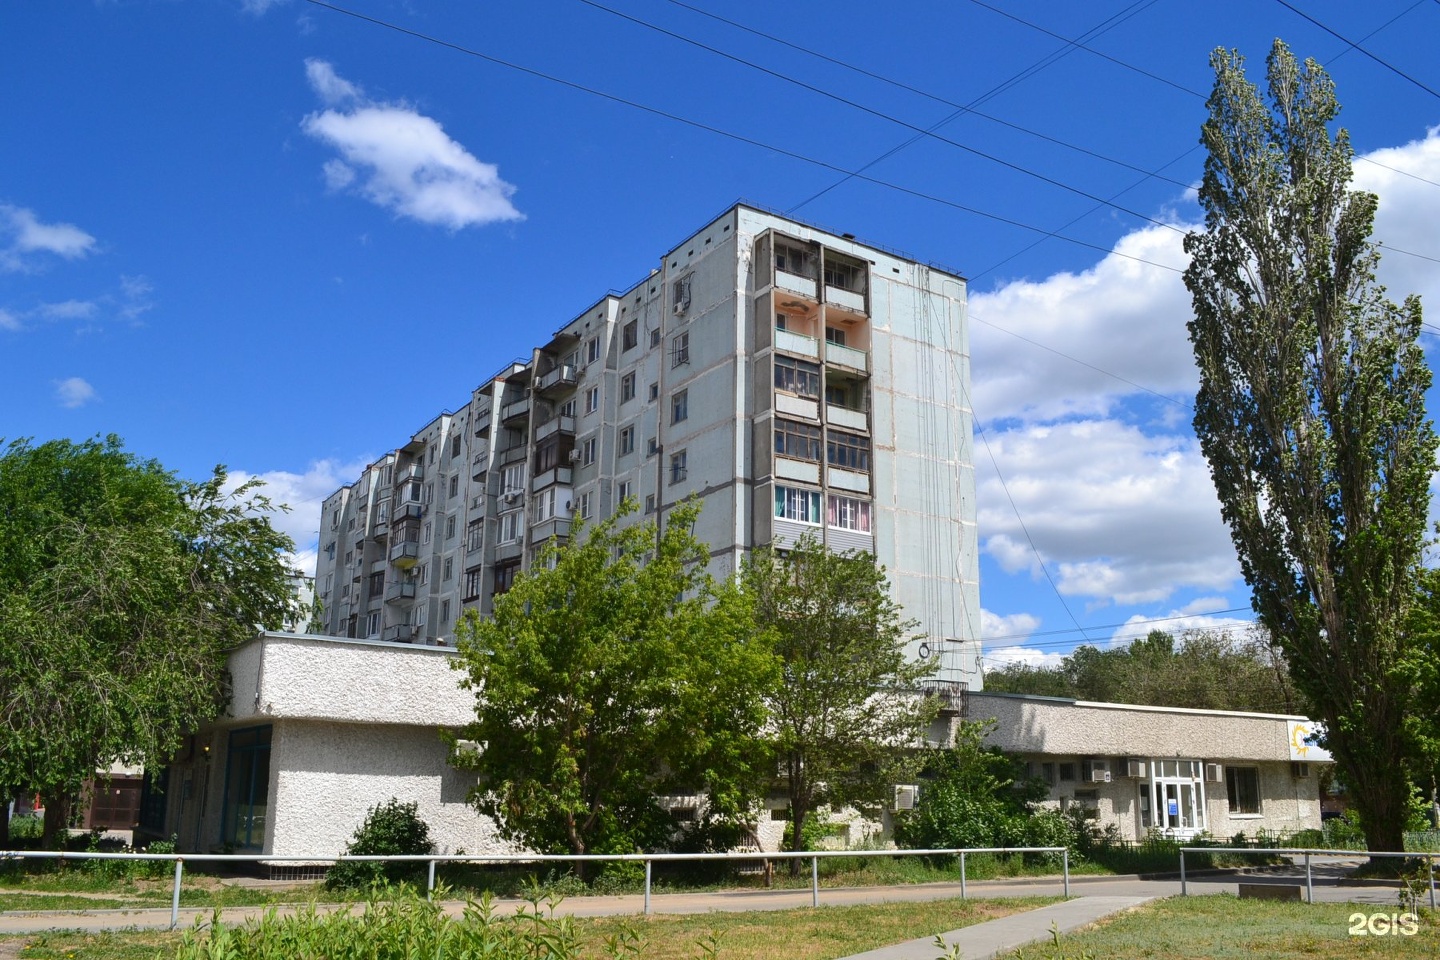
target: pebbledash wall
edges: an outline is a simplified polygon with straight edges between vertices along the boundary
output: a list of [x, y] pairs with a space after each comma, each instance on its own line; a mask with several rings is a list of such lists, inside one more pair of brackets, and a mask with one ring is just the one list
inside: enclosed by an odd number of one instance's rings
[[1319, 782], [1321, 767], [1332, 760], [1328, 752], [1310, 742], [1315, 724], [1301, 716], [1126, 705], [1018, 695], [975, 693], [967, 695], [965, 713], [971, 719], [995, 719], [989, 743], [1025, 758], [1031, 774], [1050, 783], [1050, 803], [1063, 809], [1079, 805], [1103, 824], [1114, 824], [1125, 839], [1140, 839], [1155, 831], [1185, 838], [1204, 833], [1227, 840], [1237, 834], [1286, 833], [1321, 827]]
[[417, 802], [438, 853], [505, 853], [514, 849], [498, 838], [492, 824], [465, 803], [475, 778], [449, 766], [440, 728], [458, 728], [473, 719], [475, 695], [458, 687], [460, 675], [449, 668], [454, 650], [290, 634], [263, 634], [231, 655], [232, 701], [227, 716], [197, 733], [167, 774], [165, 835], [177, 834], [181, 850], [250, 852], [286, 856], [340, 854], [369, 809], [392, 798]]

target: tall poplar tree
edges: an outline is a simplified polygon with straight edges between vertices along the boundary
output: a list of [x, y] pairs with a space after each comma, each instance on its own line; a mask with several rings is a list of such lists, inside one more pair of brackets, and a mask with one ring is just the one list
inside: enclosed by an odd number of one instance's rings
[[1408, 794], [1407, 765], [1417, 753], [1411, 718], [1415, 709], [1417, 637], [1405, 628], [1415, 602], [1437, 440], [1423, 402], [1432, 377], [1417, 342], [1422, 312], [1417, 297], [1394, 305], [1374, 278], [1380, 254], [1370, 238], [1378, 199], [1350, 188], [1353, 155], [1347, 132], [1329, 130], [1339, 111], [1332, 79], [1313, 60], [1301, 64], [1278, 39], [1267, 60], [1268, 102], [1245, 76], [1242, 56], [1219, 49], [1210, 58], [1216, 77], [1201, 138], [1208, 151], [1199, 197], [1206, 227], [1184, 241], [1191, 260], [1184, 277], [1195, 307], [1189, 330], [1201, 378], [1194, 421], [1258, 616], [1283, 648], [1293, 678], [1327, 728], [1327, 741], [1374, 850], [1400, 850]]

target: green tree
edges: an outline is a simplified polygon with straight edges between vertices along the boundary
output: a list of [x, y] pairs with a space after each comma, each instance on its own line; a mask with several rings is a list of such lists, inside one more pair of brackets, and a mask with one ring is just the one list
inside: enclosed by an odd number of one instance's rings
[[1010, 665], [985, 673], [986, 691], [1067, 697], [1084, 700], [1217, 710], [1304, 712], [1277, 652], [1268, 644], [1255, 639], [1236, 639], [1219, 631], [1191, 631], [1177, 639], [1164, 631], [1156, 631], [1125, 646], [1102, 649], [1083, 644], [1054, 667]]
[[1217, 76], [1201, 138], [1208, 151], [1200, 197], [1206, 229], [1185, 238], [1191, 261], [1184, 276], [1195, 308], [1189, 331], [1201, 378], [1194, 421], [1257, 613], [1285, 654], [1293, 680], [1327, 728], [1327, 743], [1362, 820], [1371, 849], [1400, 850], [1403, 813], [1409, 793], [1405, 767], [1416, 750], [1411, 726], [1415, 671], [1405, 668], [1413, 640], [1404, 627], [1415, 599], [1437, 443], [1423, 400], [1432, 378], [1417, 341], [1422, 309], [1413, 295], [1397, 307], [1374, 280], [1379, 253], [1370, 239], [1378, 198], [1349, 189], [1353, 156], [1347, 133], [1328, 129], [1340, 110], [1332, 81], [1313, 60], [1301, 65], [1279, 40], [1268, 58], [1269, 103], [1245, 77], [1242, 57], [1219, 49], [1210, 59]]
[[547, 550], [496, 602], [492, 620], [470, 615], [455, 628], [465, 686], [477, 692], [476, 721], [459, 735], [451, 761], [480, 775], [472, 800], [507, 839], [545, 853], [627, 853], [668, 843], [674, 826], [656, 796], [681, 792], [707, 795], [711, 814], [739, 816], [748, 811], [767, 761], [758, 735], [765, 715], [760, 695], [776, 672], [773, 659], [754, 632], [747, 600], [732, 583], [718, 584], [705, 572], [708, 550], [690, 532], [699, 507], [687, 504], [673, 511], [661, 536], [652, 524], [620, 525], [635, 507], [629, 500], [616, 515], [558, 549]]
[[756, 551], [743, 569], [742, 580], [759, 624], [767, 630], [782, 667], [780, 681], [768, 691], [769, 728], [791, 817], [792, 850], [800, 851], [806, 820], [820, 804], [874, 812], [891, 800], [890, 787], [917, 765], [916, 752], [926, 745], [925, 734], [939, 706], [919, 689], [935, 668], [930, 663], [907, 660], [905, 646], [913, 623], [902, 619], [899, 606], [891, 599], [887, 577], [871, 553], [832, 553], [808, 536], [783, 555], [767, 548]]
[[279, 627], [293, 605], [283, 555], [294, 543], [268, 523], [271, 506], [251, 482], [227, 493], [223, 467], [199, 484], [181, 480], [152, 460], [137, 459], [113, 436], [79, 443], [57, 440], [34, 446], [23, 439], [10, 444], [0, 462], [0, 794], [36, 789], [46, 801], [45, 843], [50, 844], [65, 823], [70, 798], [90, 776], [114, 762], [160, 764], [172, 753], [185, 733], [216, 714], [222, 705], [226, 654], [261, 627]]

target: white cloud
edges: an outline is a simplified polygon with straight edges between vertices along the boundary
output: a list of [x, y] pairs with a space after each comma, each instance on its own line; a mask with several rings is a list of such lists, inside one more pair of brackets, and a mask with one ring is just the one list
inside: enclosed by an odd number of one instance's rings
[[80, 407], [97, 398], [97, 394], [91, 384], [79, 377], [71, 377], [66, 379], [54, 381], [55, 391], [57, 400], [63, 407], [72, 409]]
[[994, 638], [1011, 641], [1028, 637], [1040, 624], [1039, 618], [1027, 613], [1021, 613], [1001, 616], [983, 608], [981, 608], [981, 637], [986, 640]]
[[1247, 616], [1209, 616], [1188, 614], [1182, 609], [1160, 619], [1138, 616], [1132, 617], [1114, 631], [1109, 639], [1109, 646], [1123, 646], [1149, 635], [1152, 630], [1159, 630], [1177, 637], [1190, 632], [1214, 632], [1227, 633], [1238, 639], [1249, 635], [1255, 628], [1253, 619]]
[[1440, 270], [1434, 260], [1408, 255], [1422, 253], [1425, 257], [1440, 258], [1440, 249], [1435, 224], [1440, 215], [1440, 189], [1434, 185], [1440, 181], [1440, 127], [1428, 129], [1426, 138], [1399, 147], [1377, 150], [1364, 156], [1375, 163], [1362, 160], [1355, 164], [1355, 187], [1374, 192], [1381, 198], [1376, 216], [1374, 238], [1383, 245], [1379, 279], [1387, 285], [1390, 298], [1398, 302], [1412, 292], [1420, 295], [1433, 324], [1434, 311], [1440, 308]]
[[35, 309], [36, 315], [46, 319], [55, 320], [79, 320], [92, 318], [97, 314], [98, 304], [94, 301], [72, 299], [60, 302], [43, 304]]
[[0, 270], [17, 271], [32, 269], [36, 264], [34, 254], [50, 254], [71, 260], [82, 258], [94, 250], [96, 242], [94, 237], [77, 226], [67, 223], [42, 223], [31, 209], [0, 204]]
[[348, 463], [328, 459], [311, 462], [303, 473], [280, 470], [253, 473], [238, 469], [230, 470], [227, 489], [232, 490], [250, 479], [260, 479], [265, 485], [258, 491], [277, 505], [289, 505], [290, 511], [271, 515], [271, 524], [295, 540], [297, 551], [291, 562], [308, 575], [314, 575], [316, 549], [323, 500], [341, 486], [353, 480], [370, 463], [368, 459]]
[[[1190, 317], [1190, 298], [1178, 273], [1111, 253], [1092, 269], [1078, 274], [1060, 273], [1041, 281], [1017, 281], [970, 298], [975, 414], [986, 421], [1013, 418], [1044, 421], [1069, 415], [1107, 415], [1121, 398], [1142, 392], [1135, 385], [1190, 401], [1197, 381], [1185, 324]], [[1183, 268], [1182, 234], [1162, 227], [1150, 227], [1128, 235], [1117, 244], [1117, 251], [1150, 261]], [[1014, 333], [1044, 347], [1009, 336]]]
[[360, 89], [342, 78], [325, 61], [307, 60], [306, 67], [311, 86], [329, 108], [307, 116], [301, 125], [306, 133], [336, 149], [341, 156], [327, 161], [323, 168], [326, 182], [333, 189], [351, 189], [378, 205], [415, 220], [456, 230], [463, 227], [524, 218], [509, 201], [516, 188], [499, 177], [497, 166], [481, 162], [446, 134], [441, 124], [404, 104], [364, 101]]
[[271, 8], [287, 2], [287, 0], [241, 0], [241, 9], [246, 13], [258, 16], [262, 16]]
[[985, 648], [983, 655], [985, 669], [1001, 668], [1014, 663], [1023, 663], [1035, 668], [1051, 668], [1059, 666], [1067, 654], [1041, 650], [1018, 645], [990, 648]]
[[19, 331], [23, 328], [20, 318], [10, 311], [0, 307], [0, 330]]
[[1140, 428], [1110, 419], [1022, 427], [989, 435], [989, 445], [1004, 473], [1008, 497], [993, 473], [979, 469], [979, 523], [983, 548], [1007, 572], [1042, 576], [1034, 553], [1010, 503], [1012, 499], [1061, 593], [1101, 603], [1134, 604], [1162, 601], [1182, 586], [1224, 591], [1239, 575], [1233, 548], [1220, 519], [1218, 504], [1205, 463], [1193, 436], [1145, 434]]

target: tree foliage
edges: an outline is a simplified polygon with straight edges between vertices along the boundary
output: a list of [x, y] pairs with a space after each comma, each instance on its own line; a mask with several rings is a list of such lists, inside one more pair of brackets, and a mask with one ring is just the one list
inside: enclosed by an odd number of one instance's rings
[[867, 552], [832, 553], [807, 537], [782, 556], [769, 548], [755, 551], [741, 575], [745, 591], [754, 605], [756, 621], [767, 630], [781, 665], [781, 680], [768, 691], [769, 725], [783, 788], [788, 797], [794, 849], [802, 842], [806, 818], [820, 805], [875, 811], [891, 799], [890, 791], [921, 746], [937, 705], [920, 694], [921, 683], [933, 670], [933, 665], [908, 660], [904, 649], [912, 623], [902, 619], [900, 608], [891, 598], [886, 573]]
[[1303, 65], [1277, 40], [1267, 61], [1269, 103], [1245, 77], [1242, 57], [1219, 49], [1210, 59], [1217, 75], [1201, 137], [1208, 151], [1199, 199], [1205, 211], [1205, 230], [1185, 238], [1191, 261], [1184, 277], [1195, 307], [1189, 330], [1201, 378], [1194, 421], [1259, 619], [1283, 647], [1292, 677], [1328, 730], [1328, 745], [1364, 822], [1372, 849], [1400, 849], [1407, 763], [1413, 756], [1414, 671], [1405, 667], [1414, 643], [1405, 626], [1414, 602], [1437, 442], [1423, 403], [1431, 376], [1417, 341], [1422, 315], [1417, 297], [1392, 304], [1374, 278], [1379, 253], [1370, 239], [1377, 202], [1375, 195], [1350, 190], [1352, 152], [1346, 132], [1329, 133], [1339, 109], [1332, 81], [1313, 60]]
[[1302, 713], [1306, 711], [1289, 679], [1283, 660], [1269, 644], [1253, 639], [1235, 639], [1222, 632], [1197, 631], [1184, 634], [1178, 643], [1170, 633], [1156, 631], [1128, 645], [1103, 650], [1086, 644], [1078, 648], [1052, 668], [1013, 663], [985, 673], [986, 691], [1063, 697], [1093, 701], [1218, 710]]
[[[386, 856], [423, 855], [431, 853], [433, 848], [428, 825], [419, 815], [417, 801], [405, 802], [393, 798], [370, 809], [345, 848], [345, 854], [356, 856]], [[387, 882], [394, 883], [419, 877], [425, 865], [417, 861], [339, 861], [326, 874], [326, 887], [330, 889], [365, 889], [377, 883]]]
[[139, 460], [113, 436], [84, 442], [11, 443], [0, 461], [0, 795], [35, 789], [47, 798], [47, 843], [63, 824], [69, 798], [87, 778], [116, 761], [134, 764], [164, 762], [187, 731], [215, 715], [222, 704], [225, 656], [260, 627], [279, 627], [292, 603], [283, 556], [294, 544], [269, 524], [270, 505], [250, 482], [227, 494], [224, 468], [199, 484], [181, 480], [152, 460]]
[[618, 514], [561, 547], [545, 553], [496, 602], [492, 620], [469, 615], [455, 629], [464, 685], [477, 691], [476, 722], [465, 730], [452, 753], [453, 762], [480, 774], [472, 799], [507, 839], [545, 853], [626, 853], [665, 844], [674, 826], [656, 795], [703, 792], [713, 813], [736, 816], [748, 809], [766, 762], [758, 737], [765, 714], [760, 696], [775, 676], [774, 661], [755, 634], [747, 600], [732, 583], [718, 584], [705, 572], [707, 549], [690, 532], [698, 507], [687, 504], [674, 511], [658, 540], [654, 524], [619, 525], [635, 506], [627, 502]]

